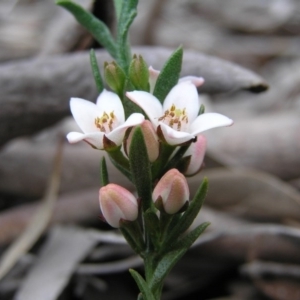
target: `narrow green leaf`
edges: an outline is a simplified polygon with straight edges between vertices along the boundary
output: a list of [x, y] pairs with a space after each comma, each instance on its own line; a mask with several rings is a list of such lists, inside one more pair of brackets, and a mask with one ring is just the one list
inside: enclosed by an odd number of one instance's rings
[[141, 199], [141, 205], [144, 212], [148, 210], [151, 206], [152, 202], [152, 185], [150, 164], [149, 160], [146, 146], [141, 128], [138, 125], [134, 130], [133, 136], [131, 142], [129, 152], [129, 158], [130, 168], [133, 180], [137, 190], [138, 195]]
[[121, 148], [115, 149], [117, 150], [107, 152], [111, 161], [116, 168], [131, 181], [132, 181], [132, 178], [130, 170], [129, 162], [120, 149]]
[[165, 168], [164, 169], [163, 173], [165, 173], [169, 170], [176, 167], [178, 163], [184, 155], [185, 153], [188, 149], [191, 144], [191, 142], [187, 143], [189, 144], [180, 147], [175, 154], [170, 160], [167, 164]]
[[104, 158], [103, 156], [100, 162], [100, 174], [101, 186], [107, 186], [105, 185], [109, 184], [109, 179], [107, 167], [106, 162], [105, 156]]
[[153, 94], [156, 97], [163, 103], [164, 100], [169, 92], [178, 82], [181, 70], [182, 61], [183, 55], [183, 51], [182, 47], [179, 47], [179, 48], [175, 50], [164, 66], [160, 73], [158, 78], [157, 79]]
[[145, 245], [141, 228], [138, 222], [139, 221], [131, 221], [121, 220], [120, 223], [120, 230], [130, 246], [136, 253], [142, 256], [142, 254], [145, 250]]
[[130, 48], [128, 41], [128, 33], [130, 26], [137, 14], [137, 8], [138, 0], [126, 0], [128, 1], [123, 1], [122, 8], [119, 19], [117, 29], [117, 44], [119, 56], [119, 62], [126, 74], [128, 74], [128, 70], [130, 59], [131, 59]]
[[176, 225], [174, 226], [173, 230], [169, 232], [169, 234], [167, 238], [164, 242], [163, 248], [168, 249], [173, 246], [179, 236], [189, 228], [198, 214], [201, 208], [205, 198], [207, 192], [208, 186], [208, 182], [207, 178], [204, 178], [194, 197], [190, 202], [188, 207], [187, 209], [183, 214]]
[[100, 93], [103, 91], [104, 87], [103, 81], [100, 73], [98, 65], [97, 60], [94, 49], [91, 49], [90, 52], [90, 62], [94, 79], [95, 81], [98, 92]]
[[139, 289], [143, 295], [143, 299], [146, 300], [156, 300], [154, 296], [151, 291], [146, 282], [139, 273], [132, 269], [129, 269], [129, 271], [132, 276], [136, 282], [139, 288]]
[[201, 224], [194, 229], [178, 241], [174, 246], [174, 248], [179, 249], [183, 248], [187, 250], [192, 246], [192, 245], [204, 231], [210, 224], [209, 222], [206, 222]]
[[101, 21], [94, 16], [89, 12], [79, 5], [69, 0], [59, 0], [55, 3], [63, 7], [73, 14], [76, 19], [82, 26], [88, 30], [101, 45], [105, 47], [112, 57], [116, 59], [118, 58], [117, 52], [117, 48], [114, 40], [110, 32], [108, 27]]
[[160, 157], [152, 166], [152, 170], [153, 180], [160, 179], [164, 174], [162, 171], [167, 163], [171, 155], [176, 148], [177, 147], [166, 144], [161, 143], [160, 148]]
[[154, 247], [154, 249], [158, 249], [159, 244], [160, 228], [159, 219], [154, 211], [150, 209], [148, 209], [144, 214], [145, 229], [149, 234], [151, 241]]
[[122, 9], [123, 0], [114, 0], [114, 4], [115, 12], [117, 20], [119, 20]]
[[149, 284], [151, 290], [155, 290], [159, 288], [163, 283], [163, 281], [171, 270], [180, 259], [185, 253], [187, 249], [178, 249], [167, 253], [159, 262], [154, 272], [153, 273], [151, 280]]
[[151, 279], [150, 286], [153, 291], [161, 284], [164, 279], [175, 265], [181, 258], [196, 240], [203, 232], [210, 223], [206, 222], [197, 227], [178, 242], [171, 251], [164, 255], [164, 256], [159, 262], [153, 274], [152, 281]]

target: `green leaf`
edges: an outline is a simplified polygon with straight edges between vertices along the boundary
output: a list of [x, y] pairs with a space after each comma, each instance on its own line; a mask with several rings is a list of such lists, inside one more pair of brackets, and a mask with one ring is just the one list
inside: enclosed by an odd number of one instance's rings
[[163, 172], [165, 173], [169, 170], [176, 167], [181, 158], [183, 157], [185, 153], [188, 149], [191, 144], [191, 142], [188, 142], [187, 145], [181, 146], [167, 164]]
[[123, 0], [114, 0], [114, 4], [115, 12], [117, 20], [119, 20], [122, 9]]
[[109, 179], [108, 172], [107, 168], [106, 161], [105, 157], [102, 157], [100, 164], [100, 172], [101, 186], [107, 186], [105, 185], [109, 184]]
[[156, 268], [153, 273], [152, 277], [149, 283], [150, 288], [154, 291], [160, 288], [161, 287], [165, 278], [174, 266], [186, 252], [186, 249], [178, 249], [167, 253], [158, 263]]
[[162, 283], [164, 279], [175, 265], [181, 258], [191, 246], [195, 241], [203, 232], [207, 227], [210, 224], [206, 222], [198, 226], [192, 231], [179, 241], [171, 251], [164, 255], [162, 259], [159, 262], [154, 272], [150, 284], [150, 288], [155, 291]]
[[138, 221], [131, 221], [121, 220], [120, 223], [120, 230], [130, 246], [136, 253], [142, 256], [142, 254], [145, 250], [145, 245], [142, 232], [139, 224]]
[[152, 166], [152, 170], [153, 180], [159, 180], [164, 174], [162, 171], [167, 163], [171, 155], [176, 148], [176, 146], [172, 146], [167, 144], [161, 143], [160, 146], [160, 153], [159, 158]]
[[143, 295], [143, 299], [146, 300], [156, 300], [154, 296], [151, 291], [146, 282], [139, 273], [132, 269], [128, 270], [136, 282], [139, 288], [139, 289]]
[[204, 231], [210, 224], [209, 222], [206, 222], [201, 224], [194, 229], [178, 241], [174, 246], [174, 248], [179, 249], [183, 248], [187, 250], [192, 246], [192, 245]]
[[208, 186], [208, 182], [207, 178], [204, 178], [194, 197], [190, 202], [188, 207], [181, 217], [178, 222], [174, 227], [172, 231], [170, 231], [168, 236], [163, 245], [164, 251], [165, 251], [174, 245], [178, 237], [190, 227], [194, 220], [197, 216], [201, 208], [205, 198], [207, 192]]
[[90, 62], [94, 79], [95, 81], [98, 92], [100, 93], [103, 91], [104, 87], [103, 81], [100, 73], [96, 57], [94, 49], [91, 49], [90, 52]]
[[120, 149], [120, 146], [119, 148], [113, 151], [109, 151], [107, 152], [111, 161], [116, 168], [131, 181], [132, 181], [132, 178], [130, 170], [129, 162]]
[[160, 73], [158, 78], [157, 79], [153, 94], [153, 95], [159, 99], [162, 104], [167, 95], [170, 91], [178, 82], [181, 70], [182, 61], [183, 55], [183, 51], [182, 47], [180, 47], [176, 50], [175, 50], [164, 66]]
[[150, 164], [149, 160], [146, 146], [141, 128], [138, 125], [134, 130], [130, 146], [129, 153], [129, 158], [130, 168], [133, 180], [137, 190], [138, 195], [141, 199], [141, 204], [143, 212], [147, 211], [151, 207], [152, 201], [152, 185]]
[[144, 218], [145, 226], [146, 229], [149, 234], [151, 241], [154, 247], [154, 249], [158, 250], [159, 243], [160, 229], [159, 219], [156, 214], [152, 209], [148, 209], [144, 214]]
[[59, 0], [55, 3], [63, 7], [73, 14], [77, 21], [92, 34], [97, 41], [104, 47], [105, 47], [112, 57], [116, 59], [118, 58], [117, 52], [117, 48], [114, 40], [110, 32], [108, 27], [101, 21], [94, 16], [89, 12], [79, 5], [69, 0]]
[[119, 57], [118, 61], [127, 75], [128, 71], [129, 64], [131, 57], [130, 51], [130, 47], [128, 43], [128, 33], [130, 26], [137, 14], [137, 8], [138, 0], [126, 0], [128, 1], [123, 1], [122, 8], [120, 16], [117, 27], [117, 44]]

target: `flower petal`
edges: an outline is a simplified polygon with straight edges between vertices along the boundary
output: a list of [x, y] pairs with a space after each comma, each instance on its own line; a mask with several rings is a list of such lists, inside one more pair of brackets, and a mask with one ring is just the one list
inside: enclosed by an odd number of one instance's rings
[[200, 104], [198, 98], [198, 94], [197, 90], [195, 86], [192, 82], [188, 81], [183, 82], [178, 84], [173, 87], [167, 96], [163, 104], [163, 110], [165, 111], [170, 109], [173, 104], [179, 109], [186, 109], [187, 114], [189, 123], [194, 121], [198, 114], [200, 108]]
[[160, 71], [156, 70], [151, 66], [150, 66], [148, 70], [149, 70], [149, 77], [150, 91], [151, 95], [153, 93], [157, 79], [160, 73]]
[[102, 150], [104, 148], [103, 145], [103, 141], [104, 133], [102, 132], [97, 132], [84, 134], [76, 132], [70, 132], [67, 136], [68, 141], [71, 143], [76, 143], [80, 141], [84, 141], [98, 149]]
[[116, 128], [112, 131], [110, 133], [106, 134], [106, 137], [112, 141], [118, 146], [123, 142], [123, 140], [126, 130], [130, 127], [132, 127], [141, 124], [145, 119], [145, 118], [142, 114], [138, 113], [132, 113], [124, 123]]
[[158, 118], [162, 116], [163, 114], [162, 106], [158, 99], [156, 97], [149, 93], [142, 91], [133, 91], [131, 92], [127, 92], [126, 95], [127, 97], [141, 108], [142, 108], [154, 126], [157, 127], [158, 125]]
[[84, 133], [90, 132], [94, 132], [98, 131], [98, 130], [94, 123], [95, 118], [100, 115], [100, 111], [99, 110], [95, 104], [89, 101], [83, 99], [77, 98], [71, 98], [70, 103], [70, 108], [73, 116], [76, 122], [80, 128]]
[[192, 76], [186, 76], [184, 77], [183, 77], [179, 79], [179, 83], [185, 82], [188, 81], [192, 82], [196, 87], [200, 87], [205, 82], [204, 78], [200, 77]]
[[100, 117], [105, 111], [107, 113], [114, 112], [115, 115], [119, 124], [120, 124], [124, 123], [125, 119], [125, 117], [123, 105], [118, 95], [105, 89], [104, 89], [102, 93], [98, 96], [96, 103], [96, 104], [101, 113]]
[[187, 169], [184, 173], [187, 176], [191, 176], [197, 173], [200, 169], [203, 163], [204, 155], [205, 157], [206, 145], [206, 139], [204, 135], [198, 135], [197, 137], [197, 141], [191, 144], [185, 154], [184, 157], [191, 155], [191, 157], [189, 165]]
[[164, 123], [160, 122], [159, 124], [165, 140], [169, 145], [179, 145], [189, 141], [195, 138], [195, 136], [189, 133], [175, 130]]
[[233, 120], [221, 114], [215, 113], [205, 113], [203, 114], [198, 116], [195, 121], [191, 124], [189, 132], [193, 134], [193, 135], [197, 135], [200, 133], [209, 129], [215, 128], [218, 127], [229, 126], [233, 124]]

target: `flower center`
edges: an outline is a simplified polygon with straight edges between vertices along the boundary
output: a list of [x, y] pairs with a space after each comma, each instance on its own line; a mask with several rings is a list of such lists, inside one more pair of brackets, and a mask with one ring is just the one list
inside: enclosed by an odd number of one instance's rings
[[116, 118], [114, 114], [114, 112], [110, 112], [108, 115], [105, 111], [101, 117], [99, 117], [95, 118], [95, 122], [94, 120], [95, 125], [101, 132], [105, 132], [106, 133], [111, 132], [114, 128], [116, 124]]
[[169, 126], [174, 129], [178, 131], [185, 130], [187, 126], [188, 122], [188, 117], [186, 113], [186, 109], [178, 109], [173, 103], [170, 109], [169, 109], [165, 111], [163, 116], [158, 119], [160, 121], [162, 121]]

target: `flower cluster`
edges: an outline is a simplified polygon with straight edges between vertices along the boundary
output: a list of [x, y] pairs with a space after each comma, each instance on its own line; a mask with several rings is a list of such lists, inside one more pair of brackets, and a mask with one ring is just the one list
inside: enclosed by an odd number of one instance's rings
[[[148, 83], [143, 86], [149, 91], [141, 90], [127, 91], [125, 99], [132, 102], [141, 108], [145, 114], [134, 112], [126, 120], [123, 103], [117, 94], [104, 89], [100, 94], [95, 104], [89, 101], [78, 98], [71, 98], [70, 107], [74, 118], [82, 132], [71, 132], [66, 136], [70, 143], [84, 141], [94, 148], [111, 152], [117, 150], [129, 156], [131, 141], [134, 132], [133, 128], [139, 125], [142, 130], [147, 151], [149, 162], [153, 164], [160, 159], [161, 145], [168, 145], [173, 147], [172, 156], [176, 155], [176, 151], [182, 146], [189, 145], [181, 158], [185, 163], [185, 167], [179, 172], [175, 167], [158, 177], [159, 181], [154, 187], [153, 194], [153, 203], [158, 207], [162, 208], [165, 213], [174, 214], [180, 211], [189, 198], [189, 189], [184, 175], [191, 176], [197, 173], [201, 168], [206, 148], [206, 139], [201, 133], [212, 128], [232, 125], [233, 121], [226, 116], [216, 113], [205, 113], [199, 114], [200, 106], [197, 88], [204, 83], [204, 79], [200, 77], [187, 76], [180, 79], [167, 95], [162, 103], [153, 95], [156, 82], [160, 72], [150, 67], [146, 77]], [[137, 198], [133, 194], [122, 187], [115, 184], [108, 184], [100, 189], [99, 195], [101, 211], [105, 220], [113, 227], [119, 227], [120, 220], [133, 221], [137, 219], [139, 210]], [[137, 68], [141, 68], [141, 58], [135, 58], [139, 64]], [[138, 86], [140, 77], [134, 77]], [[110, 66], [106, 64], [106, 70]]]

